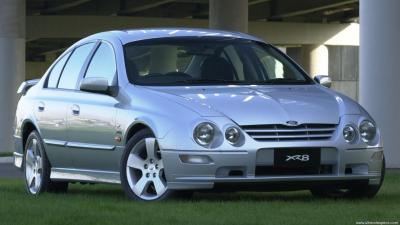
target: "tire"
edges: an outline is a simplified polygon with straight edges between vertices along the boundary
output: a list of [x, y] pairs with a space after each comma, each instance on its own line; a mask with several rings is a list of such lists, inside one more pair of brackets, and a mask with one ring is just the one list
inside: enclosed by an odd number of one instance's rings
[[38, 132], [33, 130], [28, 137], [25, 145], [24, 152], [23, 164], [26, 190], [29, 194], [34, 195], [38, 195], [47, 191], [56, 192], [66, 192], [68, 188], [68, 182], [55, 182], [50, 180], [50, 176], [51, 168], [49, 161], [45, 152], [43, 142]]
[[321, 198], [349, 198], [353, 199], [366, 198], [372, 198], [376, 196], [380, 189], [383, 183], [385, 175], [385, 168], [386, 164], [385, 162], [385, 158], [383, 158], [382, 166], [380, 183], [377, 185], [371, 185], [367, 184], [354, 186], [347, 190], [333, 189], [312, 189], [310, 190], [313, 196]]
[[126, 145], [124, 152], [121, 159], [120, 175], [121, 180], [121, 184], [128, 198], [133, 200], [150, 201], [157, 201], [167, 199], [176, 195], [176, 192], [168, 189], [166, 179], [165, 180], [164, 168], [157, 142], [153, 133], [148, 129], [139, 130], [133, 137], [131, 137]]

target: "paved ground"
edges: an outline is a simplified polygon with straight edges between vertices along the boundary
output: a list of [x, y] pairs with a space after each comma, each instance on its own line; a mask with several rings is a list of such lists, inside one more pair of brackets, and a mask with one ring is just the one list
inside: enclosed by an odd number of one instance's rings
[[22, 178], [23, 176], [23, 175], [22, 171], [19, 170], [10, 163], [0, 163], [0, 179], [3, 178]]
[[0, 163], [13, 163], [13, 157], [0, 157]]

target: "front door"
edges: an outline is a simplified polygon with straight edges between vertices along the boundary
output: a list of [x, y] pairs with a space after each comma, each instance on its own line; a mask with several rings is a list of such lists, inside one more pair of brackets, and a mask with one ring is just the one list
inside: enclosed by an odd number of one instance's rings
[[116, 108], [114, 107], [118, 102], [112, 97], [107, 95], [91, 93], [80, 92], [74, 93], [69, 96], [70, 101], [67, 108], [68, 148], [73, 161], [73, 164], [76, 169], [115, 171], [119, 170], [118, 166], [120, 158], [116, 156], [116, 145], [120, 143], [115, 142], [116, 130], [115, 124], [116, 114]]
[[[120, 144], [115, 138], [117, 135], [117, 130], [115, 124], [117, 111], [115, 106], [119, 103], [115, 97], [101, 93], [91, 93], [78, 90], [69, 96], [69, 102], [67, 108], [67, 120], [68, 142], [67, 146], [70, 151], [74, 166], [77, 169], [105, 171], [119, 171], [119, 163], [121, 153], [117, 151], [116, 146]], [[85, 71], [82, 75], [83, 78], [102, 78], [108, 81], [109, 86], [116, 86], [116, 76], [117, 72], [114, 51], [110, 43], [101, 42], [97, 47]]]

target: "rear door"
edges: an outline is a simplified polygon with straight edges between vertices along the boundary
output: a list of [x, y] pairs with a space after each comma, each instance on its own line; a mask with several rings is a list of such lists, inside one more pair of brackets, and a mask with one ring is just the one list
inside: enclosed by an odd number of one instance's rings
[[[67, 127], [69, 139], [68, 146], [71, 150], [71, 154], [74, 165], [77, 169], [104, 171], [118, 171], [120, 156], [115, 150], [116, 145], [120, 143], [115, 142], [116, 132], [115, 122], [116, 114], [116, 106], [118, 102], [114, 97], [106, 94], [92, 93], [77, 90], [69, 96], [70, 101], [67, 107]], [[115, 55], [112, 45], [106, 42], [101, 42], [97, 47], [82, 77], [95, 77], [107, 79], [109, 86], [113, 86], [117, 85], [116, 75], [117, 75]]]
[[34, 110], [38, 125], [45, 143], [45, 147], [47, 155], [53, 167], [67, 167], [71, 165], [71, 159], [65, 150], [65, 145], [67, 140], [66, 131], [66, 104], [63, 100], [64, 97], [61, 90], [60, 92], [57, 88], [57, 84], [66, 62], [69, 58], [72, 52], [68, 52], [58, 59], [58, 60], [51, 69], [48, 76], [40, 96], [36, 98], [35, 106]]

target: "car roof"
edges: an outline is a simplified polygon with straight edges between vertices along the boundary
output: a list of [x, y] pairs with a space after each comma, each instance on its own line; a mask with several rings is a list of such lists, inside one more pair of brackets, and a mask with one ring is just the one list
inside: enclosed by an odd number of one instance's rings
[[226, 31], [220, 30], [211, 29], [193, 28], [147, 28], [143, 29], [136, 29], [120, 30], [108, 31], [95, 34], [81, 40], [77, 43], [86, 42], [92, 40], [99, 39], [108, 40], [118, 38], [123, 45], [125, 44], [136, 41], [152, 39], [158, 38], [177, 37], [202, 37], [206, 36], [223, 37], [229, 37], [245, 39], [257, 41], [263, 41], [263, 40], [247, 34], [239, 32]]

